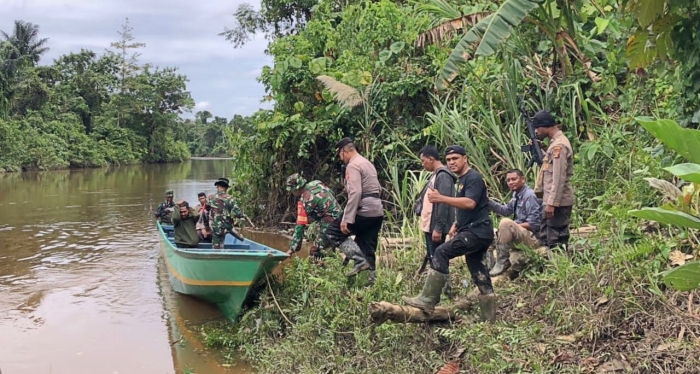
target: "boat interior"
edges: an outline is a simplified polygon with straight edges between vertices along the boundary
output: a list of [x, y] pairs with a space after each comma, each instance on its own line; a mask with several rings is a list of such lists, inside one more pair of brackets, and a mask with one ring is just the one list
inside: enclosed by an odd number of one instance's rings
[[[224, 249], [237, 250], [260, 250], [263, 248], [257, 248], [257, 246], [251, 246], [250, 242], [246, 241], [242, 242], [237, 239], [230, 234], [227, 234], [224, 243]], [[165, 225], [161, 224], [161, 227], [166, 235], [169, 241], [176, 247], [174, 240], [175, 240], [174, 233], [174, 227], [171, 225]], [[185, 248], [177, 247], [179, 248], [185, 250], [212, 250], [212, 243], [199, 243], [198, 248]]]

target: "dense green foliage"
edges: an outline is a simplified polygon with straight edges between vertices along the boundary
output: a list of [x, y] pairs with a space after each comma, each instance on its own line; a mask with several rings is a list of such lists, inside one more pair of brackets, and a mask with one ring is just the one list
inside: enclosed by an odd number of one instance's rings
[[212, 115], [210, 112], [205, 110], [197, 112], [194, 120], [186, 119], [186, 141], [190, 151], [193, 156], [226, 157], [230, 157], [229, 144], [227, 137], [226, 129], [234, 129], [246, 134], [251, 134], [253, 125], [251, 118], [235, 115], [233, 119], [229, 121], [225, 118]]
[[90, 167], [111, 164], [125, 164], [145, 162], [164, 162], [182, 160], [190, 157], [190, 152], [184, 140], [189, 128], [180, 115], [194, 105], [186, 86], [187, 78], [170, 67], [160, 68], [138, 62], [138, 49], [145, 45], [135, 42], [127, 21], [120, 33], [122, 39], [112, 44], [112, 50], [101, 55], [85, 50], [61, 56], [50, 65], [38, 65], [42, 55], [47, 51], [47, 39], [39, 39], [39, 26], [23, 21], [16, 21], [13, 32], [3, 32], [4, 39], [0, 43], [0, 160], [0, 170], [51, 169], [69, 167]]
[[[664, 194], [668, 202], [660, 207], [647, 207], [630, 211], [631, 215], [670, 225], [675, 228], [700, 230], [700, 208], [698, 199], [700, 192], [698, 185], [700, 181], [700, 156], [697, 151], [700, 146], [700, 130], [682, 128], [672, 120], [660, 120], [640, 119], [639, 121], [645, 129], [651, 133], [667, 147], [677, 152], [687, 160], [692, 162], [677, 164], [663, 169], [668, 172], [685, 181], [690, 182], [681, 189], [669, 182], [652, 178], [648, 179], [651, 185], [655, 187]], [[679, 290], [686, 291], [700, 287], [700, 260], [684, 264], [685, 260], [694, 258], [679, 252], [674, 260], [680, 267], [669, 271], [664, 274], [664, 282]], [[682, 233], [687, 237], [693, 234], [686, 231]]]
[[[363, 275], [355, 285], [346, 283], [337, 258], [319, 268], [294, 259], [285, 270], [284, 285], [273, 294], [264, 291], [260, 307], [250, 310], [237, 327], [203, 327], [209, 342], [243, 354], [263, 372], [403, 373], [434, 372], [458, 346], [467, 348], [461, 362], [466, 372], [584, 373], [630, 369], [644, 373], [694, 372], [700, 363], [692, 352], [698, 348], [700, 298], [677, 293], [666, 285], [677, 286], [684, 269], [661, 276], [669, 267], [696, 257], [700, 241], [694, 232], [648, 216], [652, 223], [630, 216], [627, 211], [660, 205], [662, 198], [648, 182], [668, 175], [663, 168], [692, 183], [696, 169], [671, 167], [681, 161], [675, 147], [657, 141], [636, 119], [641, 117], [672, 118], [687, 127], [697, 126], [697, 26], [692, 21], [700, 8], [697, 1], [528, 0], [395, 2], [387, 0], [338, 2], [319, 0], [296, 32], [272, 36], [268, 49], [275, 62], [260, 77], [275, 108], [253, 115], [254, 133], [230, 130], [227, 138], [237, 159], [234, 184], [247, 187], [241, 198], [245, 208], [274, 224], [293, 212], [293, 199], [281, 188], [285, 177], [295, 171], [329, 183], [340, 191], [332, 144], [343, 136], [354, 136], [362, 153], [376, 164], [385, 190], [387, 222], [381, 235], [414, 238], [418, 244], [398, 251], [381, 245], [380, 256], [394, 260], [380, 263], [376, 286], [365, 290]], [[368, 303], [382, 300], [399, 302], [401, 294], [416, 294], [423, 280], [413, 275], [424, 250], [415, 217], [411, 216], [412, 200], [424, 181], [415, 152], [425, 144], [464, 144], [472, 164], [484, 173], [491, 197], [508, 198], [502, 176], [504, 170], [525, 165], [526, 158], [520, 151], [526, 132], [518, 110], [521, 95], [531, 111], [549, 108], [561, 123], [575, 150], [574, 187], [577, 195], [573, 225], [594, 224], [599, 228], [596, 236], [574, 241], [568, 250], [547, 261], [530, 252], [530, 265], [516, 281], [499, 284], [499, 322], [491, 326], [476, 323], [477, 311], [472, 309], [453, 325], [368, 325]], [[255, 30], [267, 30], [279, 21], [270, 10], [288, 3], [267, 2]], [[459, 265], [451, 275], [454, 286], [469, 278], [466, 269]], [[696, 186], [674, 178], [668, 184], [688, 192]], [[468, 289], [458, 288], [458, 297], [467, 298]], [[532, 182], [537, 167], [526, 171]]]
[[[271, 223], [279, 222], [289, 210], [292, 201], [281, 186], [284, 176], [298, 171], [338, 187], [338, 167], [331, 151], [332, 144], [343, 136], [351, 136], [357, 139], [363, 154], [372, 160], [387, 180], [392, 166], [402, 171], [419, 167], [414, 152], [428, 142], [444, 147], [450, 142], [460, 142], [472, 148], [472, 164], [493, 178], [489, 181], [493, 194], [499, 198], [498, 179], [503, 170], [524, 165], [524, 158], [516, 146], [524, 140], [524, 126], [518, 110], [518, 98], [524, 95], [531, 113], [543, 107], [555, 112], [576, 149], [582, 151], [577, 157], [588, 175], [578, 190], [593, 198], [607, 191], [608, 175], [616, 147], [643, 147], [642, 143], [630, 144], [624, 138], [639, 132], [633, 119], [639, 115], [655, 115], [690, 122], [693, 110], [686, 92], [685, 70], [648, 57], [644, 68], [629, 69], [626, 45], [639, 26], [639, 1], [623, 4], [611, 1], [573, 1], [560, 8], [560, 2], [547, 0], [532, 8], [519, 26], [506, 27], [507, 35], [488, 40], [490, 53], [472, 58], [468, 52], [461, 63], [451, 62], [450, 54], [470, 25], [485, 21], [490, 12], [501, 17], [523, 17], [524, 13], [508, 14], [507, 1], [497, 4], [468, 1], [452, 4], [440, 0], [411, 4], [387, 0], [374, 2], [357, 1], [341, 5], [331, 1], [319, 1], [299, 32], [273, 38], [268, 47], [275, 64], [264, 68], [260, 78], [275, 109], [257, 112], [252, 119], [256, 131], [251, 135], [233, 130], [226, 136], [237, 159], [237, 181], [251, 187], [243, 201], [258, 217]], [[436, 91], [437, 78], [449, 66], [452, 83], [441, 91]], [[586, 219], [594, 210], [585, 204], [578, 209]], [[640, 141], [651, 140], [641, 133]]]

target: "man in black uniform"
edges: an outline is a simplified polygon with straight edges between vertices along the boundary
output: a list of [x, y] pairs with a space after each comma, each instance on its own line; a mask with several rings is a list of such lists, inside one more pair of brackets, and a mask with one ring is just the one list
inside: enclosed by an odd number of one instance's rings
[[439, 303], [442, 290], [449, 278], [449, 260], [459, 256], [466, 255], [467, 265], [471, 273], [473, 282], [480, 290], [480, 302], [482, 310], [482, 319], [495, 320], [495, 296], [488, 270], [482, 261], [494, 238], [493, 225], [490, 216], [490, 210], [486, 187], [482, 175], [476, 170], [469, 167], [465, 149], [458, 145], [451, 145], [446, 150], [445, 154], [448, 167], [459, 179], [456, 197], [443, 196], [436, 190], [431, 188], [427, 193], [430, 202], [434, 203], [446, 204], [457, 208], [457, 221], [450, 230], [451, 240], [437, 247], [435, 251], [425, 284], [420, 295], [414, 298], [403, 297], [404, 302], [427, 313], [433, 313], [435, 306]]

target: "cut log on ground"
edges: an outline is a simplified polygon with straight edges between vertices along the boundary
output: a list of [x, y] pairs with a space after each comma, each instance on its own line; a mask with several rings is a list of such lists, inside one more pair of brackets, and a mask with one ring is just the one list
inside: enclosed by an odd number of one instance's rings
[[437, 306], [432, 314], [423, 313], [420, 309], [404, 305], [399, 305], [383, 301], [370, 303], [369, 308], [372, 322], [379, 325], [387, 321], [399, 323], [411, 323], [444, 322], [456, 320], [458, 310], [466, 310], [476, 302], [472, 299], [467, 299], [448, 306]]
[[597, 227], [595, 226], [583, 226], [578, 228], [571, 230], [571, 233], [570, 233], [572, 237], [581, 238], [586, 238], [593, 235], [597, 233]]
[[399, 249], [413, 247], [417, 245], [416, 239], [412, 238], [397, 238], [385, 237], [380, 239], [381, 246], [386, 249]]

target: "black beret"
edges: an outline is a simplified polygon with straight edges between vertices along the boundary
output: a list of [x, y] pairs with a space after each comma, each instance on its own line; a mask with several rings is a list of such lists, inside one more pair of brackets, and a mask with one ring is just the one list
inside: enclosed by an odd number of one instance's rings
[[551, 127], [556, 125], [555, 119], [549, 111], [543, 110], [536, 113], [533, 118], [533, 125], [535, 128], [542, 127]]
[[336, 154], [339, 153], [340, 150], [347, 145], [352, 143], [354, 141], [348, 137], [346, 137], [342, 139], [337, 143], [336, 144], [335, 148], [336, 150]]

